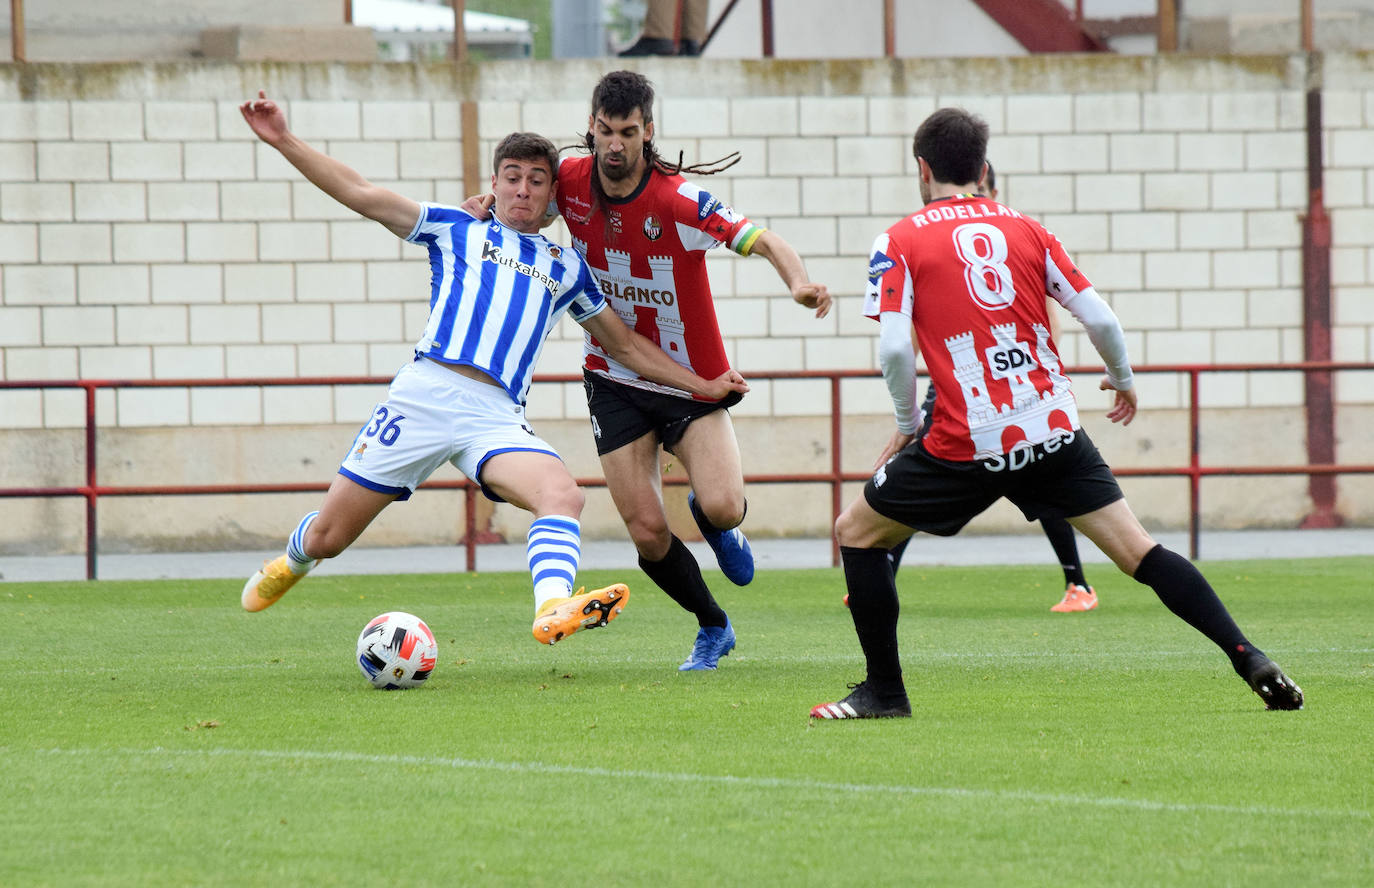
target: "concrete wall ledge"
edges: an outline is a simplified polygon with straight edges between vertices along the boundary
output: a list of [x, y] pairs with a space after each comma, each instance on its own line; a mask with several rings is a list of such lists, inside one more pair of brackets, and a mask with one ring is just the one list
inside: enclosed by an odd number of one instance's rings
[[[635, 60], [633, 67], [649, 76], [664, 96], [773, 97], [800, 96], [890, 96], [1140, 92], [1259, 91], [1301, 90], [1309, 85], [1305, 54], [1172, 56], [1050, 55], [1005, 58], [824, 60], [717, 60], [654, 58]], [[310, 61], [298, 46], [292, 61], [241, 61], [0, 64], [0, 101], [157, 99], [239, 99], [250, 86], [297, 98], [322, 100], [367, 97], [374, 99], [436, 99], [586, 101], [588, 88], [605, 71], [631, 63], [615, 59], [489, 61], [456, 66], [444, 63]], [[1332, 88], [1355, 89], [1374, 86], [1374, 52], [1324, 53], [1321, 70], [1341, 72]]]

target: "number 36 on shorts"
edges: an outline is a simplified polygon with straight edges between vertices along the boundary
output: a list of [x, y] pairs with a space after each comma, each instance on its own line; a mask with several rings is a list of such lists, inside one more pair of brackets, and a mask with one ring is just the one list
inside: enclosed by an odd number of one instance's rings
[[400, 423], [406, 418], [400, 413], [391, 413], [385, 405], [377, 405], [372, 418], [362, 433], [362, 437], [375, 438], [382, 446], [390, 446], [396, 442], [401, 433]]

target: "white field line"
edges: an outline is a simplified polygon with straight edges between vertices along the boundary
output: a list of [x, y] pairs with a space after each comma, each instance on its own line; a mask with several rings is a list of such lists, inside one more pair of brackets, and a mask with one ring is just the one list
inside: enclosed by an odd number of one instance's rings
[[[825, 794], [913, 796], [1122, 809], [1149, 812], [1284, 817], [1302, 819], [1374, 820], [1374, 812], [1353, 809], [1299, 808], [1153, 801], [1118, 797], [895, 784], [846, 783], [800, 779], [651, 771], [460, 758], [291, 750], [242, 750], [234, 749], [178, 750], [156, 747], [145, 749], [56, 748], [33, 751], [37, 754], [91, 758], [242, 758], [250, 760], [312, 762], [431, 768], [665, 783], [731, 786], [763, 790], [776, 789]], [[0, 746], [0, 752], [9, 757], [20, 750]]]

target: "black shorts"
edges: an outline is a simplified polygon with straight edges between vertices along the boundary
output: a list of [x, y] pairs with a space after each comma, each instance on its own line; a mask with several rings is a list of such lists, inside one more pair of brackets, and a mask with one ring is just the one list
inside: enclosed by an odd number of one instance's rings
[[670, 452], [681, 439], [690, 423], [699, 417], [733, 406], [742, 400], [742, 393], [733, 392], [719, 402], [700, 401], [644, 390], [608, 379], [590, 371], [584, 370], [584, 384], [598, 455], [605, 455], [651, 432], [655, 433], [659, 442]]
[[865, 501], [879, 514], [915, 529], [940, 536], [951, 536], [1003, 496], [1020, 509], [1028, 521], [1072, 517], [1092, 512], [1124, 497], [1117, 481], [1084, 430], [1078, 429], [1052, 441], [1014, 451], [1006, 456], [967, 462], [948, 461], [931, 456], [918, 439], [880, 468], [864, 488]]

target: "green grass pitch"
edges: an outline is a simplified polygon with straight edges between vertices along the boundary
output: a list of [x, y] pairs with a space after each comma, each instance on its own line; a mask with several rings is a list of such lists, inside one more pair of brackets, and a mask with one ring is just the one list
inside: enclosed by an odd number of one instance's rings
[[[743, 590], [707, 575], [738, 630], [739, 646], [716, 673], [677, 674], [696, 625], [638, 572], [584, 571], [589, 587], [625, 579], [632, 598], [616, 623], [545, 648], [531, 638], [532, 602], [527, 575], [312, 576], [264, 614], [239, 610], [240, 580], [0, 584], [8, 666], [0, 686], [0, 886], [481, 886], [1138, 885], [1343, 886], [1374, 884], [1374, 558], [1204, 563], [1203, 568], [1246, 632], [1306, 690], [1306, 710], [1268, 713], [1209, 642], [1169, 614], [1149, 590], [1102, 566], [1090, 571], [1103, 603], [1091, 614], [1050, 614], [1063, 589], [1055, 566], [903, 569], [901, 638], [913, 719], [811, 723], [809, 706], [842, 697], [863, 672], [838, 570], [763, 572]], [[405, 609], [426, 619], [440, 640], [439, 665], [426, 687], [398, 693], [370, 689], [352, 659], [356, 635], [374, 614]]]

